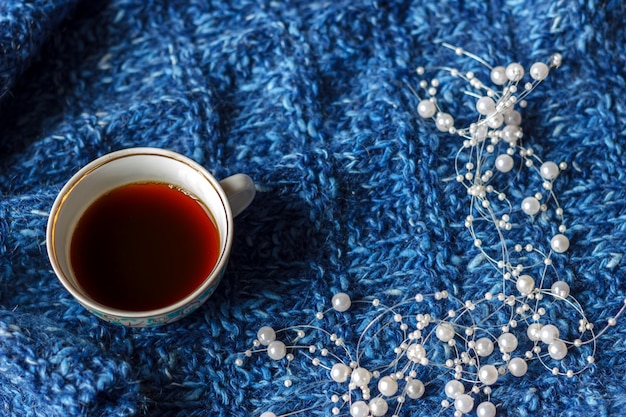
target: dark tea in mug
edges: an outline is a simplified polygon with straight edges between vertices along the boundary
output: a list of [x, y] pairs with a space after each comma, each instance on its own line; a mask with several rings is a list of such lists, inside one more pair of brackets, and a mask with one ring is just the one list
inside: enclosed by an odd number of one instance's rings
[[198, 288], [214, 269], [220, 255], [220, 238], [218, 229], [207, 208], [192, 196], [176, 187], [163, 183], [150, 182], [124, 185], [107, 192], [90, 205], [80, 218], [73, 233], [70, 246], [70, 261], [78, 283], [93, 300], [109, 307], [130, 311], [143, 311], [159, 309], [181, 300]]

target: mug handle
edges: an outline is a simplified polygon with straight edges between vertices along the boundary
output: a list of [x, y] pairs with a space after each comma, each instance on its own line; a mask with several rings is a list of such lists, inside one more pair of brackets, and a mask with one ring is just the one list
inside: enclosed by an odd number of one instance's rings
[[250, 177], [244, 174], [235, 174], [219, 181], [220, 185], [226, 194], [227, 195], [233, 216], [235, 217], [248, 207], [254, 198], [256, 193], [256, 191], [254, 183]]

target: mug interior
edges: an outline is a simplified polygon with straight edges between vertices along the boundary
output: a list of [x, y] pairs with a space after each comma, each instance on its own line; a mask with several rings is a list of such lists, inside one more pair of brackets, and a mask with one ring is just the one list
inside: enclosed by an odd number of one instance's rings
[[232, 238], [232, 217], [227, 198], [216, 179], [197, 163], [180, 155], [160, 149], [144, 148], [137, 148], [112, 153], [89, 164], [72, 177], [59, 194], [53, 206], [48, 227], [48, 249], [53, 268], [64, 285], [82, 304], [105, 313], [130, 317], [137, 315], [146, 315], [147, 312], [119, 311], [100, 304], [93, 300], [81, 287], [75, 276], [70, 260], [70, 250], [72, 235], [82, 214], [101, 196], [111, 190], [124, 185], [141, 182], [157, 182], [170, 184], [189, 193], [203, 205], [219, 229], [220, 253], [216, 264], [211, 273], [198, 288], [184, 298], [169, 306], [165, 306], [151, 313], [174, 310], [183, 306], [194, 299], [216, 280], [226, 261]]

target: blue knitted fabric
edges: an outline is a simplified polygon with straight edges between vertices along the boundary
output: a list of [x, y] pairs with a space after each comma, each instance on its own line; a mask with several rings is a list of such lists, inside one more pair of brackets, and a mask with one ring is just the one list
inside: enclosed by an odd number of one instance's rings
[[[314, 322], [316, 312], [329, 310], [333, 293], [346, 292], [353, 300], [378, 298], [388, 306], [418, 294], [444, 290], [464, 301], [497, 286], [463, 226], [468, 202], [466, 192], [455, 180], [454, 160], [461, 140], [416, 115], [417, 98], [409, 87], [420, 83], [414, 68], [457, 65], [467, 71], [481, 66], [441, 46], [441, 41], [463, 47], [494, 65], [543, 61], [559, 51], [564, 64], [533, 92], [523, 110], [524, 139], [545, 159], [570, 164], [554, 183], [567, 220], [570, 250], [554, 257], [556, 270], [584, 309], [587, 318], [600, 330], [621, 307], [626, 293], [626, 167], [624, 149], [626, 126], [626, 31], [623, 2], [611, 0], [483, 1], [307, 1], [111, 0], [100, 2], [69, 0], [1, 0], [0, 5], [0, 416], [259, 416], [268, 410], [280, 415], [303, 409], [302, 416], [330, 416], [337, 387], [326, 370], [311, 363], [311, 355], [295, 353], [292, 362], [271, 360], [262, 352], [245, 357], [262, 325], [279, 329]], [[174, 150], [195, 159], [220, 179], [241, 171], [253, 177], [259, 191], [252, 205], [235, 220], [235, 237], [229, 268], [217, 291], [205, 305], [181, 321], [157, 328], [133, 329], [103, 322], [82, 308], [54, 277], [45, 249], [46, 216], [59, 189], [81, 166], [108, 152], [134, 146], [154, 146]], [[626, 414], [626, 323], [618, 317], [617, 325], [598, 337], [594, 364], [571, 378], [555, 376], [537, 361], [530, 361], [526, 377], [503, 376], [490, 388], [499, 416], [620, 416]], [[353, 347], [376, 313], [371, 305], [355, 303], [346, 314], [327, 313], [323, 325]], [[399, 416], [439, 416], [444, 388], [436, 380], [419, 401], [406, 401]], [[470, 124], [476, 116], [465, 94], [442, 86], [440, 101]], [[381, 341], [361, 350], [361, 360], [393, 362], [393, 343]], [[523, 226], [538, 246], [546, 247], [555, 231], [538, 220]], [[578, 315], [566, 311], [553, 319], [576, 332]], [[482, 389], [475, 402], [488, 398]], [[347, 406], [338, 415], [350, 416]], [[290, 374], [294, 385], [283, 383]], [[454, 415], [453, 407], [440, 414]]]

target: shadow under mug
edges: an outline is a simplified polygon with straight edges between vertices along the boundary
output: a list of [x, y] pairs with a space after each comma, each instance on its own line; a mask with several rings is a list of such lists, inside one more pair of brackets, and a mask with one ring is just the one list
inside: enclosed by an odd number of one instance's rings
[[[227, 264], [233, 239], [233, 218], [245, 209], [252, 201], [255, 195], [254, 182], [246, 174], [236, 174], [220, 181], [216, 180], [209, 172], [193, 160], [174, 152], [157, 148], [131, 148], [110, 153], [91, 162], [78, 171], [63, 187], [53, 204], [47, 226], [46, 240], [48, 255], [54, 271], [60, 281], [82, 306], [103, 320], [128, 326], [149, 327], [173, 322], [189, 314], [205, 302], [215, 290], [223, 275]], [[163, 183], [176, 187], [191, 195], [210, 213], [219, 234], [219, 252], [215, 266], [202, 283], [183, 297], [159, 308], [145, 311], [125, 310], [109, 306], [95, 300], [80, 284], [71, 261], [70, 250], [74, 230], [85, 211], [98, 199], [112, 190], [125, 185], [144, 182]]]

